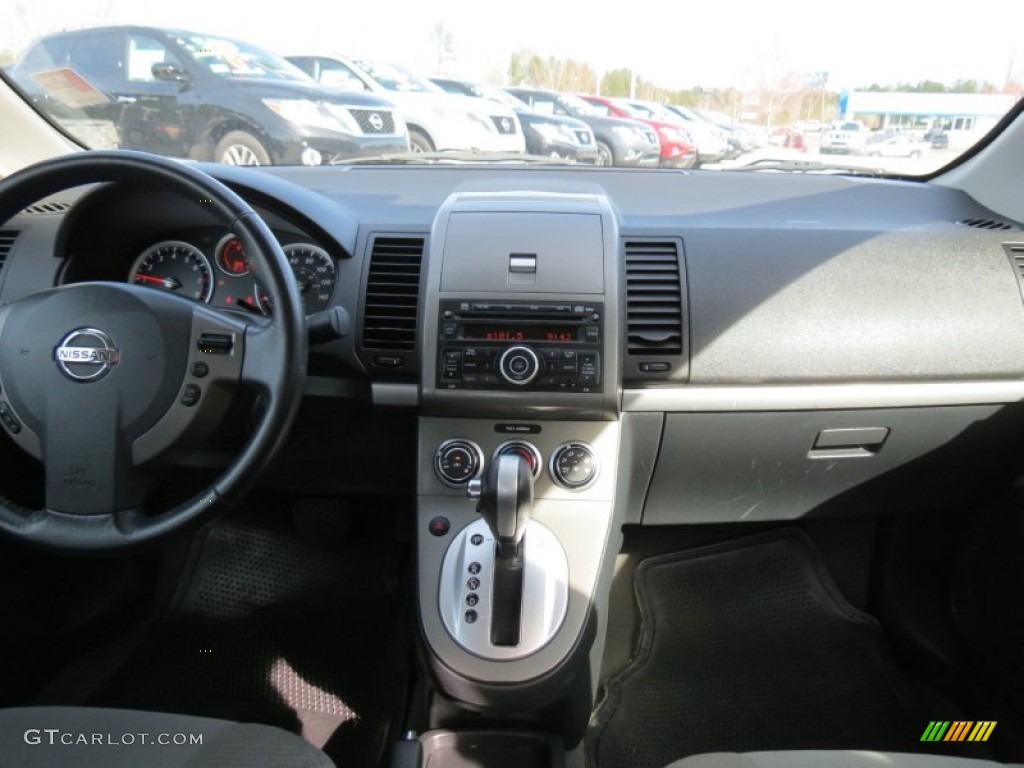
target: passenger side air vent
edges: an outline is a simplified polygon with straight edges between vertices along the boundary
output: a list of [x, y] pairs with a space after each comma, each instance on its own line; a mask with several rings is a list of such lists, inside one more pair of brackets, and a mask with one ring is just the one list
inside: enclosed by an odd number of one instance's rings
[[677, 240], [629, 240], [624, 243], [626, 282], [626, 343], [627, 363], [625, 370], [627, 378], [676, 378], [686, 368], [685, 297], [685, 272], [682, 265], [682, 243]]
[[419, 293], [424, 241], [424, 237], [376, 236], [372, 242], [363, 309], [362, 342], [365, 363], [377, 369], [410, 369], [415, 363], [415, 359]]
[[1014, 270], [1014, 274], [1017, 280], [1018, 286], [1024, 301], [1024, 243], [1004, 243], [1003, 246]]
[[12, 231], [0, 231], [0, 274], [2, 274], [4, 263], [19, 233]]
[[1010, 230], [1019, 229], [1015, 225], [1005, 221], [987, 218], [970, 218], [957, 221], [958, 224], [969, 227], [987, 230]]

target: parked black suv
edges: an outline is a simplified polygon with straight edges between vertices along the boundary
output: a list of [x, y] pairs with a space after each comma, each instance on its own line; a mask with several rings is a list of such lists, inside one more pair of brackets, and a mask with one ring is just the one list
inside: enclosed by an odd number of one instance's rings
[[44, 37], [33, 44], [9, 74], [34, 102], [75, 134], [89, 134], [88, 144], [144, 150], [170, 156], [247, 165], [262, 165], [275, 163], [317, 165], [339, 160], [408, 150], [408, 137], [404, 123], [395, 117], [394, 106], [382, 97], [331, 89], [317, 84], [281, 57], [244, 42], [192, 32], [125, 25], [66, 32]]

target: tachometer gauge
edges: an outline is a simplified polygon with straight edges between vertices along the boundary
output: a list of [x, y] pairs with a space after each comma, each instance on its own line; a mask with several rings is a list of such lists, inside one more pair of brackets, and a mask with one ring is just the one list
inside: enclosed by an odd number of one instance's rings
[[216, 252], [216, 264], [225, 273], [234, 277], [249, 275], [250, 269], [241, 241], [233, 235], [229, 235], [218, 244]]
[[197, 247], [182, 241], [165, 241], [156, 244], [144, 251], [134, 262], [129, 273], [129, 281], [178, 294], [198, 301], [209, 302], [213, 291], [212, 269], [208, 259]]
[[[335, 283], [335, 266], [332, 257], [322, 248], [310, 244], [298, 243], [284, 246], [283, 250], [295, 276], [306, 314], [311, 315], [326, 308], [333, 294]], [[262, 309], [267, 312], [267, 297], [261, 293], [258, 298]]]

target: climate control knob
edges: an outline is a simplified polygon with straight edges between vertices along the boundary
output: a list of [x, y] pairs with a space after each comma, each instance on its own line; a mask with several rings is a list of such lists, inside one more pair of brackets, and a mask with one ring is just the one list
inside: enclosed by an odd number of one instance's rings
[[462, 487], [479, 475], [483, 467], [483, 455], [479, 446], [472, 441], [460, 439], [454, 439], [443, 442], [438, 448], [435, 455], [435, 470], [440, 479], [446, 484], [453, 487]]
[[577, 491], [585, 489], [596, 481], [599, 471], [599, 465], [597, 457], [590, 446], [581, 442], [571, 442], [560, 445], [551, 455], [549, 470], [554, 481], [559, 485], [569, 490]]
[[499, 363], [499, 373], [508, 383], [517, 386], [524, 386], [530, 383], [540, 373], [540, 362], [538, 356], [531, 348], [524, 346], [514, 346], [507, 349], [501, 356]]

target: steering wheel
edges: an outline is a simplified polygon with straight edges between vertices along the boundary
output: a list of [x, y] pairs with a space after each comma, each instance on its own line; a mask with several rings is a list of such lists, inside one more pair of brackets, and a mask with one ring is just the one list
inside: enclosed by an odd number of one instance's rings
[[[134, 284], [99, 282], [65, 285], [0, 305], [0, 426], [20, 447], [43, 462], [45, 473], [45, 507], [28, 510], [0, 494], [0, 530], [22, 539], [61, 549], [108, 551], [152, 542], [185, 525], [202, 520], [241, 497], [282, 444], [301, 402], [307, 358], [307, 339], [302, 302], [285, 255], [267, 225], [235, 192], [193, 167], [170, 159], [129, 151], [89, 151], [42, 162], [0, 181], [0, 222], [6, 221], [32, 203], [69, 187], [108, 182], [170, 188], [214, 210], [240, 242], [273, 307], [272, 318], [235, 316], [166, 292]], [[239, 386], [257, 387], [265, 407], [260, 421], [233, 462], [203, 492], [169, 510], [146, 509], [146, 498], [152, 487], [184, 455], [197, 447], [220, 421]]]

